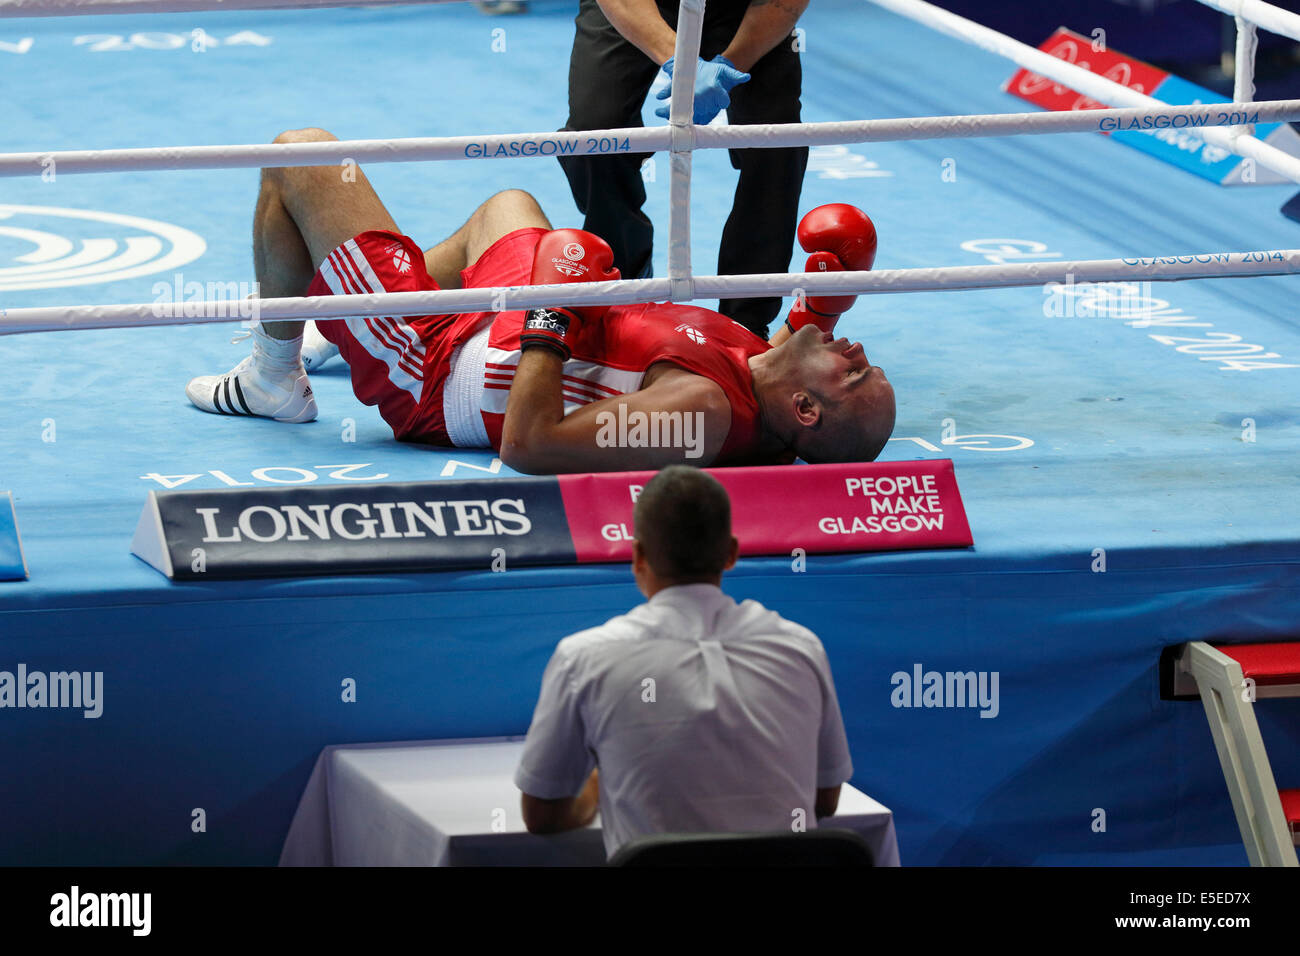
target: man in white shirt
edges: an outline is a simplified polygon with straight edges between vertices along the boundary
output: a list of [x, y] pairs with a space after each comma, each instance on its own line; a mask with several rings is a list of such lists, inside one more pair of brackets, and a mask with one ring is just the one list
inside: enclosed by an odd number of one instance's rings
[[731, 533], [730, 503], [724, 488], [705, 471], [673, 464], [648, 481], [636, 504], [633, 573], [648, 601], [626, 614], [561, 640], [548, 665], [515, 780], [521, 791], [524, 822], [531, 832], [551, 833], [588, 825], [599, 806], [607, 854], [635, 838], [658, 833], [800, 830], [835, 812], [841, 784], [851, 779], [852, 767], [838, 702], [823, 645], [814, 634], [749, 600], [738, 604], [720, 590], [722, 573], [736, 563], [738, 543]]

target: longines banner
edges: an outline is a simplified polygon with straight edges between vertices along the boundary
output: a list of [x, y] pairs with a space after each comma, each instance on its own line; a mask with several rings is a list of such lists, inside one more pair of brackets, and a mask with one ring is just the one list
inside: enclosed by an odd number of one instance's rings
[[0, 581], [25, 580], [28, 574], [18, 529], [11, 491], [2, 491], [0, 495]]
[[[132, 542], [132, 552], [172, 579], [438, 570], [629, 561], [631, 554], [633, 504], [653, 472], [622, 473], [282, 488], [150, 492]], [[730, 493], [734, 528], [743, 555], [776, 555], [921, 549], [971, 546], [973, 542], [950, 459], [909, 462], [709, 469]]]

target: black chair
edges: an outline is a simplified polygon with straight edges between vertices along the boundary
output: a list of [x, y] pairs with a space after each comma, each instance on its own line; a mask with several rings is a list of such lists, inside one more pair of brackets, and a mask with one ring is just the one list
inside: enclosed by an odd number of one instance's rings
[[761, 867], [874, 866], [873, 854], [865, 840], [853, 831], [831, 828], [819, 828], [808, 832], [663, 834], [640, 838], [621, 847], [609, 861], [610, 866], [678, 867]]

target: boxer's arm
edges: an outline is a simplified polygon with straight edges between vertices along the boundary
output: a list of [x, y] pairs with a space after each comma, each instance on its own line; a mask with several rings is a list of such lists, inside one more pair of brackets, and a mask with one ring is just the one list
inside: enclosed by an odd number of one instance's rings
[[597, 0], [601, 11], [620, 34], [660, 66], [675, 55], [676, 34], [663, 18], [654, 0]]
[[809, 0], [751, 0], [734, 37], [722, 55], [743, 72], [749, 72], [755, 63], [778, 44], [791, 35], [800, 17], [808, 6]]
[[788, 340], [792, 334], [788, 326], [783, 322], [770, 337], [768, 342], [773, 348], [778, 347]]
[[[562, 362], [558, 354], [538, 348], [524, 350], [509, 390], [499, 457], [512, 469], [531, 474], [656, 469], [675, 462], [705, 467], [718, 456], [730, 428], [731, 410], [722, 388], [705, 377], [677, 370], [660, 375], [652, 385], [634, 393], [604, 399], [582, 406], [565, 416], [562, 392]], [[657, 413], [680, 413], [676, 447], [632, 447], [627, 439], [636, 435], [631, 429], [638, 420], [658, 423], [661, 436], [669, 419], [649, 417]]]

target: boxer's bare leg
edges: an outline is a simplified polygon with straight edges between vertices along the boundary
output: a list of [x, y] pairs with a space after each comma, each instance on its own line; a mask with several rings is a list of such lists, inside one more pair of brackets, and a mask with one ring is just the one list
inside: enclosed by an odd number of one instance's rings
[[[337, 247], [367, 230], [400, 231], [363, 172], [352, 162], [336, 165], [313, 167], [271, 167], [263, 170], [254, 219], [254, 260], [261, 298], [304, 295], [317, 269]], [[299, 320], [261, 321], [253, 327], [253, 353], [228, 373], [191, 379], [185, 390], [192, 403], [207, 412], [268, 417], [287, 422], [314, 421], [318, 413], [303, 361], [304, 322]], [[444, 288], [460, 287], [459, 271], [479, 258], [495, 240], [516, 229], [530, 226], [551, 227], [535, 200], [525, 192], [509, 189], [488, 199], [453, 236], [426, 252], [426, 265], [431, 276]], [[298, 143], [334, 140], [335, 136], [323, 130], [311, 128], [281, 133], [276, 143]], [[329, 359], [313, 346], [314, 364]], [[318, 333], [322, 346], [330, 347]]]
[[[263, 169], [254, 218], [254, 260], [260, 298], [304, 295], [316, 269], [337, 246], [368, 230], [398, 231], [395, 223], [356, 164], [348, 161], [319, 167], [276, 167]], [[186, 395], [200, 410], [219, 414], [269, 417], [284, 422], [310, 422], [317, 418], [317, 407], [302, 358], [304, 322], [297, 319], [254, 323], [252, 353], [227, 373], [195, 377], [186, 385]], [[334, 140], [335, 136], [323, 130], [312, 128], [282, 132], [275, 143], [305, 143]]]
[[444, 289], [461, 288], [460, 271], [476, 261], [499, 238], [517, 229], [531, 227], [552, 228], [549, 221], [534, 198], [524, 190], [511, 189], [497, 193], [484, 202], [455, 233], [437, 245], [425, 251], [426, 268], [430, 276]]
[[[337, 246], [368, 230], [399, 230], [362, 170], [354, 163], [314, 167], [276, 167], [263, 169], [253, 225], [254, 264], [262, 299], [304, 295], [317, 268]], [[323, 129], [308, 128], [283, 132], [273, 141], [277, 143], [300, 143], [333, 140], [337, 138]], [[292, 339], [302, 334], [303, 321], [261, 322], [262, 329], [274, 339]]]

